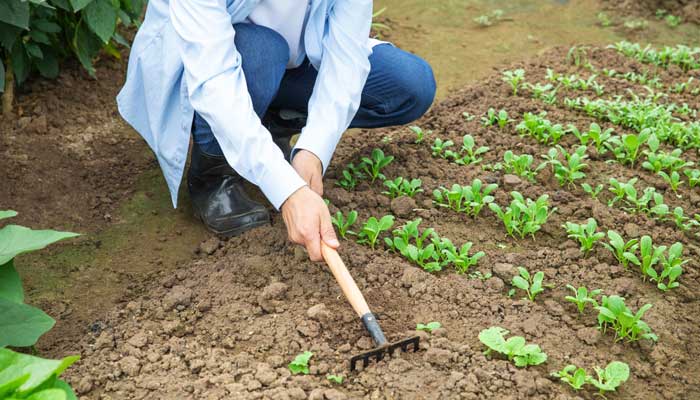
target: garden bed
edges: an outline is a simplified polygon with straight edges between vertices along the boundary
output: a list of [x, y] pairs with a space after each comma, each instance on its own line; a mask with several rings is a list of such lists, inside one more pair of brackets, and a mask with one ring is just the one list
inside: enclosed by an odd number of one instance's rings
[[[285, 227], [278, 214], [271, 225], [222, 243], [213, 238], [202, 246], [203, 258], [170, 273], [138, 285], [146, 295], [121, 305], [82, 342], [82, 361], [66, 375], [83, 398], [139, 399], [358, 398], [539, 398], [543, 399], [596, 398], [594, 389], [576, 392], [549, 374], [573, 363], [590, 373], [616, 359], [630, 365], [630, 377], [610, 398], [634, 399], [645, 398], [691, 399], [700, 397], [700, 327], [695, 318], [700, 313], [697, 226], [683, 233], [673, 221], [659, 219], [649, 212], [630, 213], [624, 209], [624, 198], [609, 208], [608, 178], [624, 181], [638, 176], [637, 190], [653, 186], [671, 208], [680, 207], [691, 217], [700, 209], [699, 187], [680, 186], [676, 195], [659, 175], [641, 167], [644, 156], [633, 166], [616, 163], [610, 153], [601, 155], [589, 144], [586, 177], [572, 185], [560, 185], [548, 165], [533, 180], [484, 167], [502, 161], [506, 150], [534, 155], [536, 166], [553, 146], [519, 134], [516, 128], [525, 113], [547, 111], [546, 120], [564, 125], [573, 124], [583, 132], [593, 121], [622, 135], [635, 132], [563, 105], [565, 97], [599, 98], [595, 92], [560, 87], [555, 105], [531, 97], [532, 90], [521, 87], [516, 97], [499, 72], [490, 79], [468, 87], [439, 104], [418, 125], [432, 132], [419, 145], [408, 128], [350, 133], [341, 143], [325, 184], [332, 212], [358, 210], [360, 223], [372, 216], [396, 215], [395, 228], [420, 216], [422, 229], [430, 227], [457, 245], [473, 241], [473, 251], [486, 253], [465, 275], [448, 265], [441, 272], [427, 272], [379, 242], [375, 251], [352, 240], [342, 241], [341, 253], [392, 341], [414, 334], [415, 324], [439, 321], [443, 327], [430, 333], [420, 332], [422, 350], [382, 362], [356, 374], [347, 372], [348, 357], [373, 346], [326, 267], [309, 262], [303, 250], [287, 243]], [[641, 63], [610, 49], [589, 49], [579, 54], [579, 67], [566, 60], [567, 49], [555, 49], [529, 62], [511, 66], [508, 70], [524, 69], [527, 83], [545, 83], [546, 69], [589, 78], [588, 61], [597, 72], [596, 82], [606, 87], [600, 98], [648, 92], [640, 85], [601, 73], [604, 68], [657, 76], [669, 96], [658, 101], [699, 108], [698, 96], [691, 93], [697, 84], [698, 70], [686, 72], [674, 65], [664, 69]], [[596, 218], [600, 231], [614, 230], [627, 239], [650, 235], [655, 245], [683, 242], [685, 263], [679, 287], [663, 292], [649, 279], [643, 280], [638, 267], [623, 268], [599, 242], [587, 256], [561, 226], [568, 222], [585, 223], [588, 217]], [[533, 238], [515, 239], [507, 235], [503, 224], [487, 206], [475, 218], [433, 204], [433, 188], [470, 184], [475, 178], [498, 185], [493, 202], [506, 207], [513, 189], [534, 200], [545, 193], [554, 212]], [[648, 303], [653, 306], [643, 317], [659, 340], [615, 341], [614, 330], [598, 331], [597, 312], [588, 306], [582, 314], [566, 299], [568, 284], [602, 290], [605, 295], [622, 295], [633, 312]], [[336, 186], [345, 165], [370, 154], [375, 147], [396, 158], [382, 172], [388, 177], [421, 178], [424, 191], [412, 198], [388, 199], [380, 182], [361, 181], [352, 191]], [[496, 325], [539, 345], [548, 357], [546, 363], [521, 369], [503, 357], [485, 354], [478, 332]], [[434, 138], [451, 139], [457, 152], [466, 133], [473, 135], [477, 145], [490, 147], [479, 164], [461, 165], [430, 154]], [[531, 303], [520, 289], [508, 297], [517, 266], [544, 273], [545, 290]], [[291, 375], [286, 365], [302, 351], [313, 351], [309, 375]], [[503, 128], [483, 125], [480, 120], [490, 108], [506, 110], [510, 120]], [[605, 185], [598, 199], [593, 199], [581, 189], [581, 183]], [[570, 152], [579, 141], [569, 132], [558, 143]], [[686, 91], [671, 94], [669, 89], [691, 77], [697, 78]], [[698, 164], [698, 149], [685, 149], [682, 158]], [[346, 377], [341, 385], [326, 380], [327, 373]], [[672, 147], [663, 142], [660, 149], [669, 151]]]

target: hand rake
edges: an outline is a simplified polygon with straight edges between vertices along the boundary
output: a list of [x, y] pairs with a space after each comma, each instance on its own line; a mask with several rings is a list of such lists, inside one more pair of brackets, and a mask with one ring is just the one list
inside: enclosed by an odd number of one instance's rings
[[369, 308], [361, 292], [336, 250], [333, 249], [321, 241], [322, 255], [344, 294], [359, 317], [375, 343], [375, 349], [369, 351], [358, 355], [353, 356], [350, 360], [350, 372], [354, 371], [357, 367], [357, 363], [361, 361], [363, 368], [367, 367], [372, 360], [379, 362], [387, 355], [392, 356], [394, 352], [398, 349], [406, 353], [412, 345], [412, 351], [418, 351], [419, 347], [419, 337], [416, 336], [393, 343], [389, 344], [376, 318]]

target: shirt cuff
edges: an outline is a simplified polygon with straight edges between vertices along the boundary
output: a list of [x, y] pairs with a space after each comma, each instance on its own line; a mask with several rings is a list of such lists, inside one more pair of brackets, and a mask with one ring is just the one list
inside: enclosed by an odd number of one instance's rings
[[262, 191], [274, 207], [279, 210], [288, 197], [290, 196], [300, 188], [307, 185], [307, 184], [298, 174], [294, 169], [283, 157], [279, 157], [269, 161], [266, 166], [266, 171], [263, 177], [258, 184]]
[[324, 174], [330, 163], [331, 159], [340, 138], [327, 132], [313, 128], [307, 129], [308, 125], [303, 129], [291, 154], [293, 158], [296, 153], [299, 150], [303, 149], [311, 152], [318, 157], [322, 165], [322, 170]]

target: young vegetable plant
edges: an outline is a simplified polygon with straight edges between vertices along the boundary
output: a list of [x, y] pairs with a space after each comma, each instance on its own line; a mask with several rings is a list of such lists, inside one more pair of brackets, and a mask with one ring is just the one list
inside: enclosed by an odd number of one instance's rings
[[586, 225], [567, 222], [562, 226], [567, 230], [568, 237], [580, 241], [581, 249], [585, 256], [589, 254], [594, 244], [605, 237], [605, 233], [601, 232], [597, 232], [597, 221], [593, 218], [588, 218]]
[[519, 275], [514, 276], [511, 283], [513, 286], [522, 290], [526, 291], [528, 299], [534, 303], [536, 296], [544, 291], [543, 281], [545, 272], [539, 271], [532, 276], [530, 274], [524, 267], [517, 267]]
[[433, 157], [440, 157], [446, 159], [448, 158], [450, 154], [447, 149], [453, 146], [454, 142], [451, 140], [443, 140], [439, 138], [436, 138], [433, 145], [431, 147]]
[[422, 181], [419, 179], [413, 179], [409, 180], [402, 177], [398, 177], [393, 180], [385, 180], [384, 184], [389, 190], [381, 192], [393, 199], [394, 198], [402, 196], [414, 197], [418, 193], [423, 191], [422, 187], [421, 189]]
[[525, 71], [522, 69], [518, 69], [511, 71], [504, 71], [503, 74], [502, 80], [510, 84], [512, 91], [513, 96], [517, 95], [518, 88], [525, 78]]
[[541, 165], [534, 169], [533, 168], [534, 157], [529, 154], [515, 155], [510, 149], [504, 153], [503, 164], [497, 164], [497, 168], [502, 167], [506, 173], [512, 173], [522, 177], [524, 177], [533, 182], [534, 182], [537, 173], [545, 166]]
[[364, 175], [361, 171], [361, 167], [357, 167], [351, 162], [342, 172], [342, 177], [335, 183], [339, 186], [349, 191], [354, 189], [358, 185], [358, 180], [364, 178]]
[[429, 130], [425, 131], [421, 128], [418, 126], [410, 126], [409, 128], [416, 136], [416, 138], [414, 142], [415, 144], [419, 144], [423, 142], [425, 137], [433, 133]]
[[341, 237], [345, 239], [348, 234], [356, 234], [348, 229], [354, 225], [357, 219], [358, 215], [357, 211], [351, 210], [345, 218], [344, 214], [339, 210], [332, 218], [332, 223], [336, 226]]
[[531, 199], [526, 199], [518, 192], [513, 191], [511, 195], [513, 199], [508, 207], [502, 209], [498, 204], [494, 203], [489, 204], [490, 209], [502, 220], [508, 234], [513, 237], [517, 234], [521, 239], [528, 235], [534, 235], [547, 220], [552, 213], [556, 211], [557, 208], [549, 209], [548, 195], [544, 194], [535, 201]]
[[672, 214], [675, 223], [677, 227], [686, 232], [690, 230], [693, 227], [700, 227], [700, 222], [684, 215], [684, 210], [680, 207], [675, 207]]
[[463, 212], [472, 217], [476, 217], [484, 206], [493, 202], [494, 198], [491, 193], [499, 187], [495, 184], [483, 185], [482, 181], [477, 178], [473, 180], [472, 185], [462, 186], [454, 183], [450, 189], [442, 187], [434, 190], [433, 194], [435, 204], [444, 207], [448, 207], [458, 212]]
[[416, 330], [421, 331], [423, 331], [431, 333], [435, 330], [441, 328], [442, 326], [440, 322], [437, 322], [433, 321], [435, 322], [430, 322], [426, 324], [418, 323], [416, 327]]
[[570, 364], [566, 366], [561, 370], [551, 373], [551, 376], [558, 378], [572, 387], [576, 391], [581, 390], [586, 383], [588, 379], [592, 377], [586, 373], [585, 369], [579, 368], [575, 365]]
[[480, 251], [470, 256], [469, 253], [472, 247], [472, 242], [467, 242], [458, 249], [454, 246], [448, 246], [442, 250], [443, 255], [447, 260], [449, 262], [453, 264], [456, 269], [458, 274], [466, 274], [471, 266], [477, 265], [479, 259], [485, 256], [485, 252]]
[[484, 330], [479, 333], [479, 340], [488, 348], [483, 354], [488, 355], [492, 352], [496, 352], [505, 355], [509, 361], [513, 361], [517, 367], [526, 367], [530, 365], [539, 365], [543, 363], [547, 360], [547, 356], [537, 344], [527, 344], [524, 338], [520, 336], [513, 336], [507, 339], [503, 337], [510, 332], [503, 328], [494, 326]]
[[629, 342], [637, 341], [641, 339], [651, 340], [655, 342], [659, 339], [652, 331], [650, 327], [641, 319], [646, 311], [647, 311], [653, 306], [650, 304], [645, 304], [635, 314], [625, 305], [624, 298], [616, 295], [611, 296], [603, 296], [601, 306], [595, 307], [598, 311], [598, 320], [599, 328], [605, 333], [608, 328], [615, 330], [615, 341], [627, 340]]
[[645, 280], [648, 277], [655, 281], [658, 277], [655, 267], [660, 261], [663, 254], [667, 248], [666, 246], [657, 246], [653, 245], [651, 237], [646, 235], [640, 239], [639, 244], [640, 257], [638, 259], [636, 255], [629, 256], [629, 261], [638, 266], [639, 266]]
[[595, 367], [597, 379], [591, 377], [587, 378], [587, 382], [593, 385], [598, 389], [600, 394], [602, 395], [606, 392], [613, 392], [623, 383], [629, 379], [629, 367], [626, 363], [618, 361], [613, 361], [607, 365], [605, 369]]
[[638, 134], [627, 134], [620, 137], [613, 137], [607, 142], [607, 146], [612, 152], [619, 162], [624, 164], [628, 164], [633, 167], [641, 152], [642, 147], [649, 139], [652, 135], [652, 132], [650, 128], [645, 128]]
[[602, 184], [599, 184], [594, 188], [590, 185], [586, 183], [582, 183], [581, 186], [585, 193], [589, 194], [592, 199], [597, 199], [598, 195], [600, 194], [604, 187]]
[[391, 163], [395, 158], [392, 156], [386, 156], [382, 150], [376, 147], [372, 152], [370, 157], [362, 157], [362, 166], [364, 171], [370, 179], [370, 183], [374, 183], [377, 178], [385, 181], [385, 176], [381, 172], [381, 170]]
[[482, 117], [481, 121], [483, 126], [491, 126], [498, 125], [499, 128], [503, 129], [508, 123], [512, 122], [508, 115], [507, 111], [503, 109], [497, 112], [493, 108], [489, 108], [487, 112], [486, 116]]
[[660, 290], [665, 291], [679, 286], [679, 283], [676, 281], [683, 271], [682, 266], [690, 260], [682, 260], [683, 247], [682, 243], [676, 242], [669, 248], [667, 253], [662, 253], [661, 255], [660, 264], [662, 268], [661, 274], [658, 277], [655, 270], [650, 271], [652, 280], [657, 282], [657, 286]]
[[527, 112], [523, 116], [523, 121], [516, 126], [516, 130], [523, 136], [528, 135], [545, 144], [557, 144], [562, 137], [566, 134], [566, 132], [561, 124], [553, 124], [548, 120], [544, 118], [547, 114], [546, 112], [542, 112], [539, 114], [535, 114]]
[[688, 180], [688, 184], [690, 188], [693, 188], [697, 186], [700, 186], [700, 169], [686, 169], [684, 172]]
[[309, 373], [309, 361], [313, 355], [313, 353], [309, 351], [305, 351], [295, 357], [293, 361], [288, 364], [288, 368], [293, 375], [301, 374], [308, 375]]
[[638, 247], [638, 239], [633, 239], [626, 241], [616, 232], [612, 230], [608, 230], [607, 234], [609, 241], [608, 243], [603, 243], [604, 247], [611, 251], [615, 258], [616, 258], [626, 269], [631, 259], [636, 259], [634, 253]]
[[381, 233], [390, 230], [394, 223], [394, 215], [387, 215], [378, 220], [374, 217], [370, 217], [364, 225], [358, 235], [358, 243], [365, 244], [369, 244], [372, 249], [374, 250], [378, 238]]
[[667, 183], [674, 193], [677, 193], [679, 187], [683, 182], [681, 181], [680, 174], [676, 171], [674, 171], [669, 174], [664, 171], [659, 171], [658, 173], [666, 183]]
[[[587, 175], [582, 170], [587, 168], [587, 164], [582, 161], [588, 158], [585, 146], [579, 146], [574, 152], [569, 153], [562, 147], [558, 145], [558, 152], [556, 148], [552, 148], [548, 151], [548, 155], [544, 157], [546, 161], [538, 169], [542, 168], [547, 164], [551, 164], [560, 186], [566, 184], [570, 186], [577, 180], [582, 179]], [[559, 151], [565, 157], [565, 163], [558, 160], [558, 155]]]
[[476, 148], [474, 138], [468, 134], [463, 137], [463, 144], [461, 150], [460, 157], [455, 159], [455, 163], [462, 165], [467, 165], [479, 163], [483, 160], [480, 156], [488, 151], [490, 147], [482, 146]]
[[327, 380], [336, 384], [342, 384], [344, 380], [344, 378], [342, 375], [338, 375], [330, 374], [326, 376], [326, 378]]
[[577, 289], [571, 285], [567, 284], [567, 288], [573, 292], [574, 296], [566, 296], [565, 300], [576, 304], [578, 310], [581, 315], [585, 309], [586, 304], [591, 304], [594, 308], [598, 306], [598, 302], [594, 298], [600, 295], [602, 291], [599, 289], [591, 290], [590, 293], [587, 288], [582, 286]]

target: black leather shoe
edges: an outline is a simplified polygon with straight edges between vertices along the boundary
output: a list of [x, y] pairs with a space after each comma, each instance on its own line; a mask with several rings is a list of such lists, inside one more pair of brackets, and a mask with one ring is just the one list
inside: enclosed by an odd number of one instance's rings
[[205, 153], [195, 144], [192, 151], [192, 159], [188, 175], [188, 187], [195, 215], [199, 218], [210, 231], [225, 237], [235, 236], [256, 227], [268, 224], [271, 220], [267, 209], [261, 204], [254, 201], [248, 197], [243, 187], [242, 179], [228, 164], [223, 156], [215, 156]]
[[262, 121], [263, 125], [270, 131], [274, 143], [278, 146], [285, 156], [285, 158], [290, 162], [291, 150], [290, 141], [293, 135], [300, 133], [301, 129], [306, 125], [306, 115], [295, 111], [287, 110], [268, 110]]

